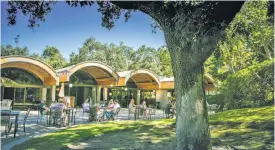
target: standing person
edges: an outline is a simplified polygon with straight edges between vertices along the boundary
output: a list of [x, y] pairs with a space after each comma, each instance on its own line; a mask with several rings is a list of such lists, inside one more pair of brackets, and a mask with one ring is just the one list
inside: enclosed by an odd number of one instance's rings
[[113, 99], [112, 98], [109, 102], [109, 106], [108, 104], [107, 109], [105, 113], [106, 117], [106, 120], [109, 120], [109, 117], [110, 115], [114, 115], [115, 107]]
[[[115, 114], [116, 115], [113, 117], [117, 117], [121, 107], [119, 103], [118, 104], [117, 100], [114, 100], [114, 104]], [[116, 118], [114, 118], [114, 119], [115, 119]]]
[[146, 119], [147, 117], [147, 112], [146, 107], [147, 109], [146, 101], [143, 101], [141, 105], [141, 106], [143, 109], [142, 113], [143, 115], [143, 119]]
[[132, 113], [136, 112], [135, 111], [136, 104], [135, 106], [134, 101], [134, 99], [131, 99], [129, 106], [129, 111]]

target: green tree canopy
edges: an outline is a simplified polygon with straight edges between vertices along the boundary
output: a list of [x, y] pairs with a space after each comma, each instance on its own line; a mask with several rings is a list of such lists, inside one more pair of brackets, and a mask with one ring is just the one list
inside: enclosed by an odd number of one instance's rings
[[89, 38], [84, 42], [83, 46], [79, 49], [79, 53], [77, 54], [73, 52], [70, 56], [70, 64], [76, 64], [81, 62], [90, 60], [95, 61], [99, 61], [104, 63], [108, 65], [117, 71], [122, 71], [127, 70], [127, 56], [133, 55], [129, 52], [133, 49], [125, 45], [122, 42], [118, 45], [112, 43], [110, 44], [104, 43], [104, 44], [97, 41], [93, 38]]
[[29, 54], [28, 48], [26, 47], [21, 48], [19, 47], [14, 47], [11, 45], [1, 45], [1, 56], [8, 56], [15, 55], [24, 56], [28, 56]]
[[63, 67], [66, 66], [67, 63], [65, 59], [61, 54], [57, 48], [52, 46], [46, 46], [46, 47], [43, 52], [42, 55], [42, 57], [46, 63], [52, 66], [53, 68], [58, 69]]
[[154, 48], [150, 47], [145, 47], [147, 46], [143, 45], [142, 46], [138, 48], [135, 52], [135, 56], [132, 60], [132, 62], [130, 66], [129, 67], [130, 70], [135, 69], [147, 69], [152, 71], [159, 75], [161, 74], [160, 70], [159, 65], [158, 51]]

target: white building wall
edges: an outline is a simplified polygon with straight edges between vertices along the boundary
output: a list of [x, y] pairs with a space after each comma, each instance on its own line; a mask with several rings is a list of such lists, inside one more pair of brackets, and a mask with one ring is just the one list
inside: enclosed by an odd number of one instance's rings
[[56, 93], [56, 86], [52, 86], [52, 93], [51, 91], [52, 97], [52, 101], [54, 102], [55, 101]]
[[156, 102], [160, 102], [160, 108], [165, 108], [166, 104], [168, 104], [167, 90], [156, 90]]

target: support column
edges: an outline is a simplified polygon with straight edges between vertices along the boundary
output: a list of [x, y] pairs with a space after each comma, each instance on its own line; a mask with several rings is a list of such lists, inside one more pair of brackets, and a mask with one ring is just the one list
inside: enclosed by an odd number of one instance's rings
[[97, 86], [96, 90], [97, 92], [97, 96], [96, 94], [97, 100], [97, 102], [100, 102], [101, 98], [101, 90], [102, 86]]
[[92, 94], [92, 99], [96, 104], [97, 102], [97, 87], [92, 87], [92, 92], [91, 90]]
[[156, 90], [156, 102], [160, 102], [160, 108], [164, 108], [168, 103], [167, 90]]
[[141, 94], [140, 93], [140, 89], [137, 89], [137, 100], [136, 98], [137, 102], [137, 106], [138, 105], [140, 104], [140, 100]]
[[103, 100], [108, 100], [108, 90], [105, 86], [103, 89]]
[[42, 91], [42, 100], [46, 100], [47, 92], [47, 88], [43, 88]]
[[53, 103], [55, 101], [56, 93], [56, 86], [52, 86], [52, 93], [51, 91], [52, 98]]
[[25, 87], [24, 89], [24, 104], [25, 106], [26, 100], [27, 92]]

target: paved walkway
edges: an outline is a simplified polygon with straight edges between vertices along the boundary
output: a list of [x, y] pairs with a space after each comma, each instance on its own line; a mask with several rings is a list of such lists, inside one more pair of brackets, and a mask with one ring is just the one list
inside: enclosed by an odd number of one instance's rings
[[[16, 136], [16, 138], [13, 138], [13, 127], [7, 139], [6, 136], [1, 137], [1, 149], [3, 150], [7, 150], [11, 149], [14, 145], [20, 144], [32, 138], [47, 135], [45, 134], [49, 133], [62, 129], [69, 128], [67, 127], [62, 127], [60, 128], [55, 126], [51, 126], [46, 124], [46, 118], [43, 118], [42, 121], [37, 123], [37, 118], [38, 112], [36, 111], [31, 111], [27, 120], [26, 127], [26, 135], [23, 131], [23, 120], [26, 113], [26, 111], [21, 111], [19, 117], [18, 125], [19, 123], [18, 130]], [[77, 109], [76, 118], [76, 125], [80, 124], [88, 124], [92, 122], [88, 122], [88, 114], [84, 114], [84, 116], [83, 117], [82, 109]], [[118, 121], [124, 120], [128, 120], [128, 109], [126, 108], [122, 108], [118, 116]], [[159, 118], [163, 118], [164, 116], [163, 111], [158, 109], [154, 118], [158, 119]], [[71, 127], [76, 126], [74, 125], [69, 126]], [[131, 116], [131, 119], [133, 119], [133, 116]], [[3, 130], [1, 126], [1, 131]]]

